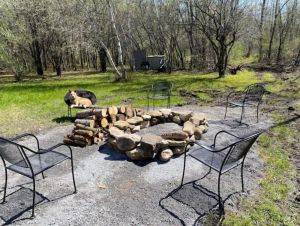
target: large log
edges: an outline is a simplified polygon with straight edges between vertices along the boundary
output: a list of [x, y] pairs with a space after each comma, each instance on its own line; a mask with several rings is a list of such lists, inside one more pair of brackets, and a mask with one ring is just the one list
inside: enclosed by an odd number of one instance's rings
[[93, 112], [93, 113], [97, 118], [101, 118], [109, 116], [107, 114], [107, 108], [103, 108], [101, 109], [95, 109]]
[[110, 114], [111, 122], [113, 123], [117, 121], [117, 119], [116, 115], [112, 114]]
[[94, 120], [80, 119], [76, 119], [75, 121], [75, 125], [78, 124], [84, 125], [90, 127], [92, 127], [93, 128], [95, 124], [95, 121]]

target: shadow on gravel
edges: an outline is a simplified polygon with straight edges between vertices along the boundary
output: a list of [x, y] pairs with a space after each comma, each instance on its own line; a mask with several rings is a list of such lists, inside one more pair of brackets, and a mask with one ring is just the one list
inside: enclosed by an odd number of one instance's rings
[[[5, 222], [3, 225], [7, 225], [13, 223], [17, 221], [29, 219], [31, 218], [26, 217], [17, 220], [17, 217], [18, 218], [28, 211], [31, 215], [32, 203], [32, 196], [33, 192], [31, 189], [22, 187], [21, 188], [8, 195], [7, 194], [7, 198], [6, 202], [0, 205], [0, 215], [1, 219]], [[36, 205], [46, 200], [48, 201], [48, 199], [41, 194], [37, 192], [36, 193], [36, 199], [35, 203]]]
[[110, 147], [109, 146], [107, 143], [103, 143], [102, 146], [101, 144], [98, 150], [99, 152], [108, 155], [103, 159], [107, 160], [114, 161], [123, 161], [127, 160], [127, 156], [124, 154], [122, 154], [116, 151]]
[[[183, 209], [187, 209], [182, 206], [185, 206], [196, 214], [197, 216], [192, 225], [217, 225], [223, 220], [223, 216], [220, 211], [218, 203], [218, 195], [212, 191], [206, 188], [199, 184], [199, 181], [205, 178], [209, 173], [201, 178], [184, 184], [178, 187], [173, 190], [166, 196], [160, 199], [159, 204], [161, 208], [179, 221], [184, 226], [190, 224], [184, 221], [186, 220], [191, 220], [186, 217], [189, 213], [184, 213]], [[168, 207], [168, 203], [171, 199], [176, 201], [178, 205], [175, 209], [173, 204]], [[223, 201], [224, 204], [231, 196], [239, 192], [233, 192], [226, 197]]]

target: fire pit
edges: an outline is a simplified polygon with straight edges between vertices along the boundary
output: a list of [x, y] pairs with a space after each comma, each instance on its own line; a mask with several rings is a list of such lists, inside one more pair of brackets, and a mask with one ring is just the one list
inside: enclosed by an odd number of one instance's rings
[[161, 161], [167, 161], [171, 159], [173, 155], [180, 155], [184, 152], [186, 144], [190, 140], [200, 140], [203, 133], [207, 132], [208, 128], [208, 123], [204, 114], [190, 111], [174, 111], [170, 109], [163, 109], [147, 112], [141, 109], [125, 106], [117, 107], [113, 106], [108, 108], [94, 109], [85, 110], [77, 113], [75, 122], [75, 126], [71, 134], [66, 135], [64, 139], [64, 143], [75, 146], [85, 147], [86, 145], [99, 144], [105, 140], [114, 150], [126, 154], [130, 160], [141, 160], [152, 159], [158, 156]]

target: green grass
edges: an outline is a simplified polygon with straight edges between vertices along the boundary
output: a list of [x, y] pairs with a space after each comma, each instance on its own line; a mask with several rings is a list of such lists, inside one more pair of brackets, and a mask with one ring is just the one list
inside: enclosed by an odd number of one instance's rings
[[[173, 74], [133, 73], [129, 74], [130, 79], [126, 82], [116, 83], [112, 83], [113, 77], [112, 73], [99, 74], [67, 75], [60, 79], [51, 77], [46, 80], [37, 79], [18, 83], [4, 82], [0, 83], [1, 88], [0, 93], [0, 133], [9, 136], [28, 131], [33, 132], [57, 125], [57, 122], [62, 122], [67, 113], [67, 109], [63, 99], [64, 95], [68, 90], [85, 89], [92, 91], [96, 94], [98, 100], [97, 104], [101, 106], [120, 105], [127, 100], [131, 101], [134, 106], [147, 106], [147, 89], [154, 81], [161, 80], [167, 80], [174, 83], [174, 90], [172, 100], [172, 105], [181, 104], [185, 104], [185, 100], [179, 95], [179, 90], [185, 90], [198, 92], [204, 91], [213, 92], [217, 90], [225, 92], [232, 89], [241, 90], [250, 84], [262, 81], [254, 72], [244, 71], [235, 76], [229, 75], [222, 79], [218, 79], [215, 73], [202, 75], [198, 74], [193, 74], [171, 73]], [[203, 93], [198, 94], [202, 104], [208, 104], [212, 99], [209, 94]], [[156, 102], [157, 106], [165, 106], [165, 101]]]

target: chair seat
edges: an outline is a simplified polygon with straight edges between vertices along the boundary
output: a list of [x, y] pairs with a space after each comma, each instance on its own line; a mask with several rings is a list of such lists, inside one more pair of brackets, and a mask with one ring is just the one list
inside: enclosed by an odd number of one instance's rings
[[[52, 151], [42, 154], [35, 154], [28, 157], [29, 160], [31, 164], [33, 170], [34, 176], [58, 164], [62, 162], [67, 159], [71, 159], [69, 157], [61, 153], [55, 152], [56, 151]], [[22, 160], [15, 164], [8, 166], [7, 168], [11, 170], [21, 174], [28, 177], [32, 177], [33, 176], [29, 167], [23, 167], [21, 166], [26, 166], [26, 163]]]
[[229, 101], [228, 103], [234, 106], [240, 107], [245, 106], [246, 107], [255, 106], [255, 104], [250, 102], [244, 102], [246, 103], [235, 101]]
[[[219, 172], [223, 173], [231, 169], [240, 164], [240, 161], [236, 162], [233, 158], [231, 162], [229, 158], [228, 164], [227, 162], [223, 167], [221, 171], [222, 164], [227, 153], [228, 149], [225, 150], [221, 152], [213, 152], [209, 151], [202, 147], [197, 145], [194, 145], [189, 152], [189, 156], [190, 156], [206, 165]], [[203, 142], [204, 145], [209, 147], [212, 151], [216, 151], [216, 149]], [[233, 162], [235, 163], [230, 163]]]

